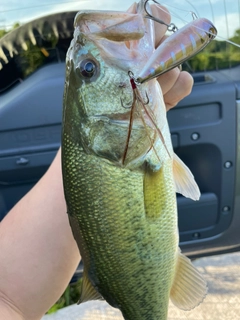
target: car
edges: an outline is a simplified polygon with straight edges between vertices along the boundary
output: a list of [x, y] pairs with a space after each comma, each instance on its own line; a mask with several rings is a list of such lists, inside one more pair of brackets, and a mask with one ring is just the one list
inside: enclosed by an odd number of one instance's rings
[[[225, 59], [220, 71], [210, 67], [205, 71], [198, 71], [197, 59], [191, 61], [184, 67], [193, 72], [194, 84], [192, 93], [184, 99], [174, 108], [168, 112], [168, 117], [174, 150], [192, 171], [201, 191], [200, 201], [194, 202], [181, 196], [177, 196], [181, 249], [192, 259], [199, 257], [237, 251], [240, 250], [240, 126], [240, 62], [236, 59], [234, 67], [226, 68]], [[13, 30], [0, 39], [0, 220], [4, 218], [12, 207], [30, 190], [46, 171], [60, 146], [62, 113], [62, 101], [65, 72], [65, 55], [73, 35], [73, 21], [76, 11], [57, 13], [36, 19]], [[208, 55], [213, 57], [213, 51], [205, 51], [202, 57]], [[222, 47], [223, 43], [219, 41], [218, 46]], [[217, 64], [221, 64], [220, 57]]]

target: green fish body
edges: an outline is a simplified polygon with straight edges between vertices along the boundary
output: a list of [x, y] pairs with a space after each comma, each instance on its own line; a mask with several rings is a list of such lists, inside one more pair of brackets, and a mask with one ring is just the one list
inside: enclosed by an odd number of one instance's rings
[[[120, 309], [125, 320], [167, 320], [169, 298], [180, 308], [188, 310], [199, 304], [206, 294], [206, 284], [187, 258], [181, 254], [178, 245], [179, 240], [177, 222], [176, 191], [196, 200], [199, 196], [199, 190], [189, 170], [173, 152], [162, 94], [157, 81], [152, 80], [143, 84], [137, 89], [140, 96], [134, 103], [133, 89], [129, 80], [129, 70], [137, 74], [154, 50], [154, 31], [152, 22], [144, 19], [143, 2], [132, 7], [132, 12], [79, 12], [75, 20], [75, 33], [67, 55], [62, 138], [62, 163], [64, 188], [70, 224], [84, 263], [84, 273], [80, 298], [80, 302], [96, 299], [104, 299], [112, 306]], [[132, 111], [132, 130], [129, 125]]]

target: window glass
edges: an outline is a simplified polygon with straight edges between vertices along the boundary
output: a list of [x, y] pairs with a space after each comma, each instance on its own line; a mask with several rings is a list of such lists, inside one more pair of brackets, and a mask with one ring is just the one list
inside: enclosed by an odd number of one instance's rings
[[[190, 59], [183, 65], [183, 69], [188, 71], [192, 73], [200, 71], [220, 70], [221, 69], [231, 68], [240, 65], [240, 56], [239, 52], [240, 48], [224, 41], [214, 40], [207, 47], [203, 49], [203, 51], [199, 53], [191, 59]], [[234, 43], [240, 44], [240, 28], [235, 33], [235, 35], [230, 40], [236, 42]]]
[[64, 62], [67, 50], [71, 41], [73, 32], [73, 21], [76, 11], [63, 14], [57, 14], [38, 19], [17, 28], [5, 34], [0, 40], [0, 94], [11, 88], [18, 83], [22, 82], [25, 78], [29, 76], [41, 67], [50, 63], [55, 63]]
[[[21, 82], [41, 67], [54, 62], [64, 62], [66, 53], [72, 37], [73, 29], [73, 22], [76, 12], [82, 9], [107, 10], [125, 10], [132, 4], [132, 0], [124, 0], [118, 3], [107, 0], [104, 1], [104, 9], [102, 1], [97, 2], [91, 1], [72, 1], [66, 2], [60, 0], [57, 4], [52, 0], [44, 4], [38, 5], [29, 0], [23, 0], [20, 7], [17, 0], [10, 1], [4, 0], [0, 11], [0, 94], [5, 92], [17, 84]], [[216, 70], [231, 68], [240, 65], [239, 47], [233, 45], [226, 42], [227, 39], [236, 44], [240, 44], [240, 1], [230, 0], [227, 2], [224, 0], [202, 0], [193, 4], [187, 0], [172, 0], [167, 2], [161, 1], [171, 13], [172, 20], [179, 29], [195, 17], [205, 17], [212, 21], [218, 30], [218, 37], [213, 41], [201, 52], [194, 57], [183, 64], [183, 69], [193, 73], [201, 71]], [[43, 14], [43, 18], [32, 18]], [[65, 7], [67, 12], [63, 12]], [[1, 24], [4, 20], [6, 24]], [[76, 10], [69, 11], [71, 8]], [[32, 20], [32, 22], [24, 22]]]

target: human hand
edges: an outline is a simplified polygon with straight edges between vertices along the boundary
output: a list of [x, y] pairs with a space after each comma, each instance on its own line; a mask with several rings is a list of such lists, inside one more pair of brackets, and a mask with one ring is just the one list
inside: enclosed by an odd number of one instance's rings
[[[193, 79], [191, 75], [186, 71], [182, 71], [177, 67], [165, 73], [158, 77], [158, 81], [161, 87], [167, 111], [177, 105], [179, 101], [191, 93], [192, 88], [193, 84]], [[171, 22], [171, 18], [170, 14], [167, 9], [163, 6], [153, 4], [151, 7], [152, 11], [152, 15], [157, 18], [162, 20], [168, 24]], [[155, 46], [158, 47], [166, 38], [167, 26], [156, 22], [154, 22], [155, 26]]]

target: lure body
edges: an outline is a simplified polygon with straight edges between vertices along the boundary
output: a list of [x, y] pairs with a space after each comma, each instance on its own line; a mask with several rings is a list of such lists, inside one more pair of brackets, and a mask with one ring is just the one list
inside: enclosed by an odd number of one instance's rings
[[199, 52], [217, 35], [217, 31], [213, 24], [208, 20], [204, 18], [200, 18], [194, 20], [175, 32], [170, 36], [158, 47], [142, 70], [138, 76], [137, 80], [139, 83], [143, 83], [164, 73], [181, 64], [185, 61], [192, 57]]

